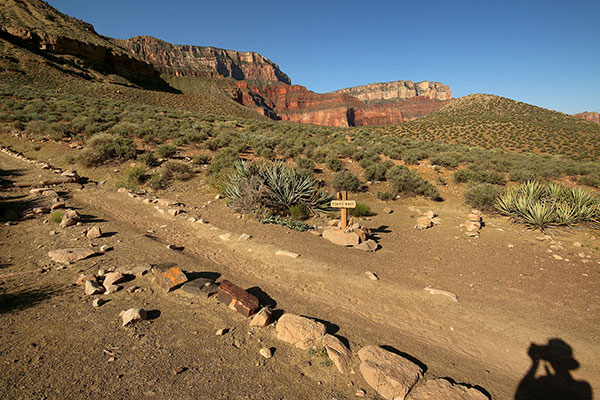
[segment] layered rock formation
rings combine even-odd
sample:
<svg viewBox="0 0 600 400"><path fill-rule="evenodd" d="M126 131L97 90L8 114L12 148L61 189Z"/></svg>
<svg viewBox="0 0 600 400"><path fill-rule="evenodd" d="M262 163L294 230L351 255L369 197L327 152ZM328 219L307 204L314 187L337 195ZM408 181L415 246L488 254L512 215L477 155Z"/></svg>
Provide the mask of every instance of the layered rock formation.
<svg viewBox="0 0 600 400"><path fill-rule="evenodd" d="M174 45L149 36L137 36L121 42L134 56L155 66L161 73L173 76L216 77L229 77L239 80L255 80L267 82L276 82L291 83L290 78L280 70L278 65L257 53L253 52L241 52L216 48L185 45Z"/></svg>
<svg viewBox="0 0 600 400"><path fill-rule="evenodd" d="M143 84L149 84L155 88L168 88L165 82L161 80L157 71L149 64L129 55L125 49L118 46L106 37L97 34L91 24L68 16L59 12L43 1L35 0L22 1L14 0L4 0L0 10L0 38L46 56L74 56L82 60L81 67L99 71L103 74L116 74L124 77L132 82Z"/></svg>
<svg viewBox="0 0 600 400"><path fill-rule="evenodd" d="M583 119L600 124L600 113L596 112L590 112L586 111L581 113L574 114L574 118L575 117Z"/></svg>
<svg viewBox="0 0 600 400"><path fill-rule="evenodd" d="M342 93L350 95L359 99L367 104L374 103L396 102L399 100L403 100L418 96L423 98L427 98L433 100L448 100L452 99L452 93L449 87L439 82L434 82L424 81L416 83L412 81L399 80L399 81L376 83L342 89L332 92L333 93Z"/></svg>

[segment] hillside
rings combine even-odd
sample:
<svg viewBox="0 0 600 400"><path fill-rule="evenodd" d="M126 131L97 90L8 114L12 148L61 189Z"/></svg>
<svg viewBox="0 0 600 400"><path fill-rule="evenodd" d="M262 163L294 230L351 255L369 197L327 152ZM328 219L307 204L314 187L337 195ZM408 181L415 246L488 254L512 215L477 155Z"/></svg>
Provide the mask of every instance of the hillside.
<svg viewBox="0 0 600 400"><path fill-rule="evenodd" d="M375 128L375 131L404 135L415 139L478 146L488 149L497 148L521 152L538 152L546 154L563 155L577 159L597 160L600 156L600 126L596 124L569 115L501 97L487 94L474 94L453 100L439 110L425 117L395 126Z"/></svg>

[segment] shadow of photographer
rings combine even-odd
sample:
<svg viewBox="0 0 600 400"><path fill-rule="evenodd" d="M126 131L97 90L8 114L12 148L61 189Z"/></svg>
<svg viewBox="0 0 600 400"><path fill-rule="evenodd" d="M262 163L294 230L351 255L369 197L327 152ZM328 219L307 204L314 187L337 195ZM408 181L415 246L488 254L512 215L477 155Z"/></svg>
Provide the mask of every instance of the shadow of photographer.
<svg viewBox="0 0 600 400"><path fill-rule="evenodd" d="M550 400L592 400L592 388L586 381L578 381L573 378L570 371L579 369L579 363L573 356L573 349L561 339L553 338L545 345L531 344L528 350L528 354L533 362L531 367L516 389L515 400L535 400L539 399Z"/></svg>

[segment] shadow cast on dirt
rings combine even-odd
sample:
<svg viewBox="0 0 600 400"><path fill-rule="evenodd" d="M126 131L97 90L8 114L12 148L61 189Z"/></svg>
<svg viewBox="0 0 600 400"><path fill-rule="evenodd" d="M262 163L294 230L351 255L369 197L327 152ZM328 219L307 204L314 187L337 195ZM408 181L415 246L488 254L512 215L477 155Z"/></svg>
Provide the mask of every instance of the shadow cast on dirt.
<svg viewBox="0 0 600 400"><path fill-rule="evenodd" d="M37 304L53 296L53 295L57 293L49 288L42 288L38 289L30 289L19 291L20 292L8 293L0 292L0 314L16 311L21 311Z"/></svg>
<svg viewBox="0 0 600 400"><path fill-rule="evenodd" d="M260 307L268 307L272 309L276 308L277 302L272 298L258 286L256 286L246 289L247 292L255 296L259 301Z"/></svg>
<svg viewBox="0 0 600 400"><path fill-rule="evenodd" d="M532 365L518 386L515 393L514 400L557 400L561 399L578 400L592 400L592 388L588 382L575 380L570 371L579 369L579 363L573 356L573 350L564 340L553 338L543 345L532 343L528 350L528 354L532 361Z"/></svg>
<svg viewBox="0 0 600 400"><path fill-rule="evenodd" d="M21 220L24 213L28 210L38 207L40 203L40 199L36 198L29 198L24 195L22 196L13 196L5 198L0 198L0 222L4 222Z"/></svg>

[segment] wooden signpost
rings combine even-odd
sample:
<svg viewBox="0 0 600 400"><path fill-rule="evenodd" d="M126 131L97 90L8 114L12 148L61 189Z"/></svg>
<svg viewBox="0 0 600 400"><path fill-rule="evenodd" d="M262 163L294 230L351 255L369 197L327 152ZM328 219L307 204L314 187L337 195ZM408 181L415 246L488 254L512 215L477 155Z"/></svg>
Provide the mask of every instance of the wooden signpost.
<svg viewBox="0 0 600 400"><path fill-rule="evenodd" d="M348 200L348 191L344 191L340 192L337 192L336 196L337 200L331 202L330 206L333 208L341 208L341 226L342 230L346 230L348 223L348 209L356 208L356 202L352 200Z"/></svg>

